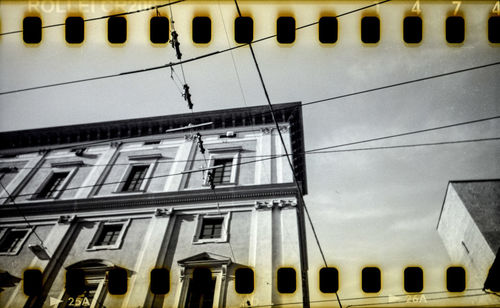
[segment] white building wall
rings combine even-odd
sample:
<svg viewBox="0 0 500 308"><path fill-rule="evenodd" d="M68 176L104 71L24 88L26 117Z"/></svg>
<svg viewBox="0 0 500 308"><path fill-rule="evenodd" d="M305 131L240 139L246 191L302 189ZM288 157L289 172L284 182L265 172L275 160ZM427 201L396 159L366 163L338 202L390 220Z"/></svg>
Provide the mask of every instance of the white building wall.
<svg viewBox="0 0 500 308"><path fill-rule="evenodd" d="M448 187L441 217L438 227L438 232L441 237L450 257L451 260L455 265L462 266L467 269L467 288L480 288L484 285L489 269L495 258L495 254L491 249L457 193L451 183Z"/></svg>

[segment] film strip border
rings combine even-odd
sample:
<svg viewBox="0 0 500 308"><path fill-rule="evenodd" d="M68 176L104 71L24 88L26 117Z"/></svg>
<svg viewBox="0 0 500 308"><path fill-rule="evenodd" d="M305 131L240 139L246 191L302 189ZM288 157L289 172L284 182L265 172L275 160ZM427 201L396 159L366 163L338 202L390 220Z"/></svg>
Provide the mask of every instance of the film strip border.
<svg viewBox="0 0 500 308"><path fill-rule="evenodd" d="M126 269L117 267L107 269L108 292L113 295L123 295L127 293L129 273ZM404 291L410 294L417 294L422 292L424 288L424 271L421 267L409 266L404 269L403 273ZM156 295L166 295L171 291L170 271L166 268L156 268L150 271L149 290ZM463 266L451 266L446 269L446 292L459 293L467 291L466 270ZM382 289L382 272L378 267L368 266L361 269L361 288L364 293L379 293ZM277 291L282 294L293 293L297 290L297 271L292 267L280 267L276 273L277 280L276 285ZM339 290L339 270L334 267L324 267L319 270L319 280L318 287L321 292L327 294L336 294ZM250 294L254 292L254 269L247 267L240 267L234 270L235 292L239 294ZM77 296L84 293L85 287L85 272L80 269L66 269L65 290L72 296ZM42 293L42 272L37 269L26 269L23 276L23 291L28 296L36 296ZM500 268L496 261L490 269L484 288L493 292L500 292ZM192 280L201 287L207 281L212 280L212 274L210 268L200 267L194 270Z"/></svg>
<svg viewBox="0 0 500 308"><path fill-rule="evenodd" d="M171 24L172 20L165 16L160 16L158 8L166 5L161 5L131 12L124 12L96 18L85 19L81 13L74 13L65 19L63 23L45 25L38 14L29 14L22 21L22 30L0 33L0 36L18 33L22 33L23 42L30 45L36 45L42 43L43 35L43 29L61 26L65 28L65 42L74 45L83 44L86 36L85 23L101 19L107 19L107 41L111 44L121 45L127 42L127 20L126 15L143 11L155 9L157 16L149 18L149 25L150 41L154 44L165 45L177 39L172 33ZM461 7L462 1L451 1L450 4L454 5L453 13L445 18L445 34L443 38L450 44L459 45L465 43L467 22ZM409 16L403 17L402 28L403 40L406 44L415 45L420 44L423 40L423 31L424 19L421 15L423 11L419 0L413 4ZM326 14L310 25L317 24L318 29L317 42L324 44L335 44L339 39L339 19L341 15L333 16ZM192 18L191 29L183 29L191 32L191 41L196 44L208 44L213 40L212 21L209 16L196 16ZM274 35L279 44L293 44L296 38L297 30L305 26L298 26L294 16L278 16L275 22L276 33ZM262 22L257 18L253 18L248 15L234 18L233 29L233 40L239 44L247 44L254 41L254 23ZM375 14L360 18L361 29L360 41L365 44L377 44L381 39L381 18ZM492 44L500 44L500 0L493 3L487 19L487 40ZM377 6L391 0L385 0L369 6ZM168 3L169 6L181 1ZM473 35L483 35L474 32Z"/></svg>

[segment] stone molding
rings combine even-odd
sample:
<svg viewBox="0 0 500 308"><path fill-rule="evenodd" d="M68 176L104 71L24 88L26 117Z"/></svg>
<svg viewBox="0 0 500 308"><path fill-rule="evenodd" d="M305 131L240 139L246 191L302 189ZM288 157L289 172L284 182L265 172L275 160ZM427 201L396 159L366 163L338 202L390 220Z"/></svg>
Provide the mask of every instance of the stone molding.
<svg viewBox="0 0 500 308"><path fill-rule="evenodd" d="M61 215L58 219L57 223L60 224L69 224L76 220L77 219L77 215Z"/></svg>
<svg viewBox="0 0 500 308"><path fill-rule="evenodd" d="M271 199L273 200L265 201L256 201L255 204L255 208L258 209L271 209L275 207L281 208L290 207L296 207L297 203L296 200L288 199Z"/></svg>
<svg viewBox="0 0 500 308"><path fill-rule="evenodd" d="M174 211L174 208L157 208L155 211L155 217L167 217L172 215Z"/></svg>

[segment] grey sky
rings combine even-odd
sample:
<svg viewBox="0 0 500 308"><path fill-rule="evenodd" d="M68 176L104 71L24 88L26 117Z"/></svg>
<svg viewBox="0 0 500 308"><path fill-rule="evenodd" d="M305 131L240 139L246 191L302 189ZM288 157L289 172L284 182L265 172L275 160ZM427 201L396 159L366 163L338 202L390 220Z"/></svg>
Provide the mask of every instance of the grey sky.
<svg viewBox="0 0 500 308"><path fill-rule="evenodd" d="M343 296L357 296L359 270L366 264L379 264L390 278L384 280L384 292L402 293L401 272L409 264L420 264L426 269L426 291L443 290L444 272L450 261L435 229L448 181L500 177L500 143L487 142L427 147L308 155L307 160L309 191L306 201L329 263L338 266L341 272L341 284L352 287ZM444 20L453 7L448 1L422 2L424 26L423 43L408 48L402 41L402 19L415 1L398 1L380 6L381 40L376 46L363 46L359 37L360 18L375 8L339 18L339 42L330 48L317 43L317 26L298 30L296 43L288 47L279 46L275 39L259 42L254 47L272 102L310 101L451 71L500 61L499 47L487 43L486 20L493 3L464 1L461 9L466 18L466 42L460 47L448 46L444 38ZM496 66L304 107L305 144L307 149L361 140L414 130L500 115L500 67ZM5 131L189 112L187 106L170 78L170 69L164 69L140 74L0 96L0 130ZM128 16L129 39L123 48L112 47L105 41L106 22L102 21L86 23L86 42L80 47L67 47L64 41L64 27L43 30L43 41L39 47L24 47L18 33L0 38L0 92L4 91L121 72L175 62L175 53L170 47L153 47L148 41L148 18L154 14L148 12ZM183 65L197 111L245 106L234 70L231 53L224 53ZM208 7L197 1L174 5L175 26L179 33L184 60L229 47L216 0ZM309 5L281 2L280 6L245 1L240 4L243 13L254 17L256 39L275 33L274 19L281 14L293 12L298 26L317 21L321 12L343 13L372 2L346 1L329 4L325 1ZM352 147L392 145L495 137L499 137L500 120L485 122L405 137L369 143ZM266 103L249 49L245 47L232 51L247 105L262 105ZM212 18L214 38L207 47L194 46L190 41L190 22L195 13L206 13ZM1 1L0 6L1 31L18 30L24 13L23 9ZM234 45L232 26L236 13L232 1L221 5L230 43ZM321 258L309 231L310 262L312 272L321 267ZM43 24L61 23L66 13L53 11L44 15ZM84 14L86 18L108 14L98 6ZM160 9L161 14L168 15L167 9ZM321 298L320 294L312 293L313 298Z"/></svg>

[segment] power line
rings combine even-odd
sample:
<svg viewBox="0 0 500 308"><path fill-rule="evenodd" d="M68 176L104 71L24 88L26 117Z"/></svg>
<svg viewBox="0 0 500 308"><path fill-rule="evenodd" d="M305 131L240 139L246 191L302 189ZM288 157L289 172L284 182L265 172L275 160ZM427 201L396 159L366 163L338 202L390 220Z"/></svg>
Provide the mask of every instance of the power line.
<svg viewBox="0 0 500 308"><path fill-rule="evenodd" d="M300 107L332 100L340 99L345 97L357 95L369 92L387 88L392 87L399 85L435 78L435 76L430 76L422 78L397 84L390 85L372 89L360 91L333 97L323 99L301 104ZM479 66L446 73L435 75L440 77L453 74L486 67L500 64L500 62L496 62L488 64ZM95 144L107 142L115 140L120 140L138 138L140 137L117 137L105 140L101 140L78 145L78 146ZM265 115L269 113L269 111L265 111L267 112L258 113L253 116ZM61 149L75 147L74 146L65 146L59 147L56 149ZM13 91L0 93L0 95L5 94L17 92L19 91L17 90ZM296 109L300 106L292 106L294 107L288 107L285 109ZM171 63L164 67L171 67L177 64ZM38 88L43 88L48 86L35 87ZM90 80L89 78L84 80ZM74 82L80 82L79 80ZM74 83L72 82L66 82L69 83Z"/></svg>
<svg viewBox="0 0 500 308"><path fill-rule="evenodd" d="M394 148L413 147L426 146L450 144L457 143L480 142L500 139L499 137L453 141L449 141L421 144L411 144L394 146L352 149L332 151L323 151L329 149L364 143L395 137L399 135L405 135L409 133L403 133L401 134L375 138L348 143L319 148L308 150L298 154L306 154L338 152L343 152L362 151L374 149L385 149ZM264 158L242 162L230 165L231 167L243 165L267 160L280 158L285 156L290 157L290 154L280 154L282 155L261 156ZM118 181L67 188L54 191L64 191L87 188L124 183L126 180ZM459 125L464 125L469 123L473 123L481 121L490 120L491 118L470 121L421 130L418 132L423 132L431 130L446 128ZM146 179L160 178L184 174L187 172L183 171L184 172L163 175L151 176ZM31 193L29 194L19 194L15 197L26 196L32 196L37 193ZM102 166L107 166L114 165L116 164L102 164ZM176 161L168 161L164 163L172 163ZM203 170L198 171L192 171L195 172L202 172ZM251 156L242 158L251 158ZM97 165L92 165L90 167L94 167ZM499 116L492 118L499 118ZM415 131L411 133L418 133ZM6 199L4 197L0 199Z"/></svg>
<svg viewBox="0 0 500 308"><path fill-rule="evenodd" d="M316 241L322 257L326 267L328 267L325 257L318 238L312 221L306 206L301 187L298 180L293 164L290 157L278 123L275 116L274 111L266 86L254 51L251 43L248 44L252 57L257 70L261 85L264 92L271 115L272 119L274 123L278 134L290 168L298 194L300 198L299 207L304 209L307 216ZM305 297L305 303L308 308L310 301L308 287L303 289L303 297ZM242 15L238 5L237 0L234 0L239 16L242 17ZM304 268L302 270L301 276L304 285L304 272ZM337 298L341 308L342 306L339 299L337 294ZM301 242L305 245L302 238ZM305 230L303 230L303 234L305 234ZM303 263L300 267L304 267ZM299 233L299 237L301 236Z"/></svg>
<svg viewBox="0 0 500 308"><path fill-rule="evenodd" d="M321 154L336 153L351 152L373 150L393 149L402 148L432 146L467 143L491 141L500 140L500 137L493 137L491 138L485 138L449 141L445 141L429 143L408 144L391 146L370 147L339 150L323 150L319 151L312 149L296 154L304 154L308 155L313 154ZM113 166L127 166L131 163L111 163L107 164L96 164L79 166L79 168L87 168ZM285 154L276 154L274 155L251 155L241 157L246 159L251 158L262 158L275 159L285 157ZM178 162L204 162L206 159L189 159L185 160L170 160L158 161L157 164L170 164ZM38 167L13 167L17 170L48 169L53 169L53 166L42 166ZM348 144L344 145L343 144L331 146L333 148L348 146ZM292 156L294 154L288 154Z"/></svg>
<svg viewBox="0 0 500 308"><path fill-rule="evenodd" d="M471 124L500 118L500 115L491 117L468 121L451 124L440 126L430 128L411 131L406 132L402 133L379 137L352 142L346 143L340 145L321 147L309 150L309 152L313 152L325 150L343 146L348 146L358 144L387 139L398 137L411 135L416 134L437 130Z"/></svg>
<svg viewBox="0 0 500 308"><path fill-rule="evenodd" d="M433 146L439 145L456 144L465 143L478 142L491 141L500 140L500 137L495 137L491 138L471 139L467 140L447 141L430 143L410 144L403 145L387 146L361 148L359 148L340 150L313 151L313 149L305 154L322 154L330 153L353 152L357 151L378 150L391 149L416 147Z"/></svg>
<svg viewBox="0 0 500 308"><path fill-rule="evenodd" d="M0 95L12 94L15 93L45 88L60 86L90 81L124 76L127 75L146 72L161 69L167 68L173 66L179 65L209 57L249 45L249 43L245 43L217 51L209 53L182 61L141 69L129 71L121 73L112 74L87 78L64 82L50 84L39 86L31 87L20 89L1 92L0 91ZM392 0L386 0L381 2L369 5L337 15L336 17L339 17L351 14L386 2L391 1ZM255 40L251 43L256 43L270 39L276 37L276 34L268 36ZM315 22L299 27L295 29L298 30L318 24L320 22Z"/></svg>
<svg viewBox="0 0 500 308"><path fill-rule="evenodd" d="M116 17L130 15L134 14L151 10L156 10L162 7L171 6L171 5L186 1L187 0L178 0L171 3L170 2L165 4L154 6L127 12L108 15L93 18L83 19L84 22L94 21L108 18L112 17ZM53 24L40 27L43 29L47 28L51 28L65 25L65 23L60 23L56 24ZM0 36L14 34L23 32L23 30L17 30L13 31L1 33L0 32Z"/></svg>
<svg viewBox="0 0 500 308"><path fill-rule="evenodd" d="M15 207L18 212L19 213L20 213L27 225L32 231L38 239L39 240L42 247L45 248L43 242L43 241L39 235L36 232L35 228L31 225L29 221L21 210L15 202L14 198L12 197L10 193L6 188L0 180L0 185L1 185L3 190L6 192L8 200L11 200L12 203Z"/></svg>
<svg viewBox="0 0 500 308"><path fill-rule="evenodd" d="M421 78L406 81L389 85L383 86L361 91L341 95L328 98L321 99L301 104L305 106L319 103L331 100L334 100L348 97L356 95L363 94L376 91L409 84L423 81L437 78L451 75L465 72L473 70L480 69L500 64L500 62L494 62L488 64L467 68L439 74Z"/></svg>

